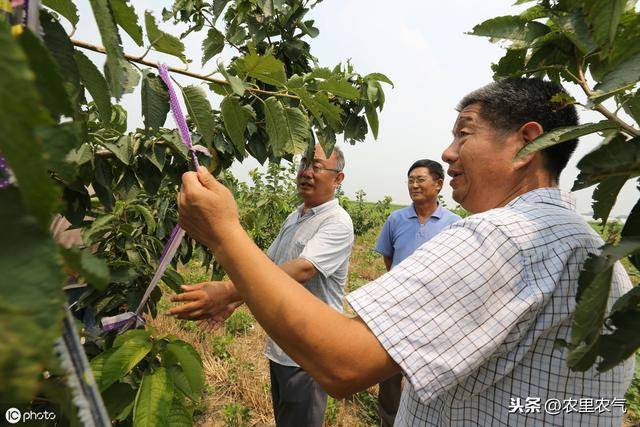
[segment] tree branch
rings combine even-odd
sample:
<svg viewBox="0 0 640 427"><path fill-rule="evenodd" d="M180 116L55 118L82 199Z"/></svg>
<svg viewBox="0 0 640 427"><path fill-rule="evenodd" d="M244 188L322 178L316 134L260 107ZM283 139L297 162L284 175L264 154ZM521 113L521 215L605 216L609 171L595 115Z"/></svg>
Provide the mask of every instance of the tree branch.
<svg viewBox="0 0 640 427"><path fill-rule="evenodd" d="M614 113L609 110L601 104L597 104L594 109L599 112L603 115L608 119L617 122L621 126L622 130L632 137L636 137L640 136L640 130L636 129L621 119ZM582 66L578 58L577 58L578 83L581 87L586 95L590 97L593 93L587 82Z"/></svg>
<svg viewBox="0 0 640 427"><path fill-rule="evenodd" d="M229 86L231 84L227 81L222 79L218 79L173 67L167 67L169 71L201 80ZM255 88L247 88L247 91L257 94L282 97L294 99L299 99L299 97L286 93L269 91ZM105 48L79 40L72 39L71 41L74 46L93 51L99 53L106 54ZM125 59L131 62L137 63L151 67L156 68L157 64L140 57L136 57L128 54L124 54Z"/></svg>

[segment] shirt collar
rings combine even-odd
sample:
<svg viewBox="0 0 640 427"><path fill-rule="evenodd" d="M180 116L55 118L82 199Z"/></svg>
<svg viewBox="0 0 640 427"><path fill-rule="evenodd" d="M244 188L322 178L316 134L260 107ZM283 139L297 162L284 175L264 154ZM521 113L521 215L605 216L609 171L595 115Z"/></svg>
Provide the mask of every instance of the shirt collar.
<svg viewBox="0 0 640 427"><path fill-rule="evenodd" d="M523 204L543 203L552 205L575 211L576 207L575 197L570 193L557 188L543 187L528 192L519 196L508 203L507 206L511 207Z"/></svg>
<svg viewBox="0 0 640 427"><path fill-rule="evenodd" d="M441 219L443 215L444 211L443 210L444 208L438 203L436 210L432 213L430 217L433 218ZM412 203L410 207L410 209L408 209L408 214L407 218L417 218L418 216L415 209L415 205Z"/></svg>
<svg viewBox="0 0 640 427"><path fill-rule="evenodd" d="M315 215L330 209L338 205L338 200L336 198L329 200L329 201L319 205L308 209L308 213L309 212L313 215ZM298 217L302 217L302 211L304 207L304 204L301 204L298 208Z"/></svg>

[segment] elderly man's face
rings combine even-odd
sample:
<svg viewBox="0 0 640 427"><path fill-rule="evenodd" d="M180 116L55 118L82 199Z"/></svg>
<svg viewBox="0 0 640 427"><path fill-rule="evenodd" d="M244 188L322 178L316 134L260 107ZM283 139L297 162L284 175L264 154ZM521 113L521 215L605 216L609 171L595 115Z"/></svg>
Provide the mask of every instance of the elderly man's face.
<svg viewBox="0 0 640 427"><path fill-rule="evenodd" d="M315 147L313 158L309 159L303 158L300 164L296 180L298 193L307 206L316 206L331 200L334 196L335 191L342 181L345 174L337 169L337 156L335 150L328 160L323 149L318 143Z"/></svg>
<svg viewBox="0 0 640 427"><path fill-rule="evenodd" d="M442 158L449 166L447 173L452 177L451 184L454 200L468 210L474 213L481 212L503 205L513 190L517 186L519 178L514 167L513 158L522 145L516 132L506 133L495 130L489 122L480 116L481 104L471 104L462 110L459 114L453 129L453 142L443 153Z"/></svg>

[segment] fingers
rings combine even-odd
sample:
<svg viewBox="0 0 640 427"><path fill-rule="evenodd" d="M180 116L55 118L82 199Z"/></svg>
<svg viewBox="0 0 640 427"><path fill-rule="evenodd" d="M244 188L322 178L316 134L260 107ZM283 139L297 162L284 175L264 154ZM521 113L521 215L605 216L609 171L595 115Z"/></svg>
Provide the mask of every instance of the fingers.
<svg viewBox="0 0 640 427"><path fill-rule="evenodd" d="M197 171L197 177L202 186L206 187L206 188L211 190L215 188L218 184L218 183L208 170L204 166L200 166Z"/></svg>
<svg viewBox="0 0 640 427"><path fill-rule="evenodd" d="M199 180L196 172L185 172L182 176L182 185L181 192L188 192L193 189L203 187Z"/></svg>
<svg viewBox="0 0 640 427"><path fill-rule="evenodd" d="M170 300L173 302L196 301L206 298L206 294L202 291L198 290L192 290L194 291L189 291L172 296Z"/></svg>
<svg viewBox="0 0 640 427"><path fill-rule="evenodd" d="M201 283L189 285L182 285L180 286L183 291L188 292L193 291L200 290L204 288L208 282L203 282Z"/></svg>
<svg viewBox="0 0 640 427"><path fill-rule="evenodd" d="M201 312L203 304L199 301L188 303L173 307L169 311L169 315L179 316L190 315L197 310Z"/></svg>

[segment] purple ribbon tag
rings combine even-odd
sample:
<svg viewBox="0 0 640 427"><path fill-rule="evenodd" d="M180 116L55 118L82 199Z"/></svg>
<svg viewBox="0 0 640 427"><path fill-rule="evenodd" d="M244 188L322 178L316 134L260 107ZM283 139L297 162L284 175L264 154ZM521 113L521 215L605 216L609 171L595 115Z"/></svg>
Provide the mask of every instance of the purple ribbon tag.
<svg viewBox="0 0 640 427"><path fill-rule="evenodd" d="M139 304L135 312L128 312L113 316L104 318L101 320L104 332L118 329L122 333L135 325L135 327L140 327L144 324L144 320L141 315L142 311L152 292L160 281L178 249L185 233L177 224L173 229L168 241L163 249L156 271ZM158 68L160 76L168 88L170 108L179 129L179 133L184 144L188 147L191 157L193 167L196 169L199 165L196 155L196 151L205 153L206 155L211 156L210 152L205 147L198 145L194 146L191 139L190 133L168 73L167 66L159 63Z"/></svg>
<svg viewBox="0 0 640 427"><path fill-rule="evenodd" d="M122 332L127 330L133 326L136 328L142 327L145 323L142 317L132 312L126 312L115 316L107 317L101 319L102 326L104 331L107 332L114 330L122 330Z"/></svg>

